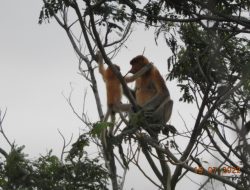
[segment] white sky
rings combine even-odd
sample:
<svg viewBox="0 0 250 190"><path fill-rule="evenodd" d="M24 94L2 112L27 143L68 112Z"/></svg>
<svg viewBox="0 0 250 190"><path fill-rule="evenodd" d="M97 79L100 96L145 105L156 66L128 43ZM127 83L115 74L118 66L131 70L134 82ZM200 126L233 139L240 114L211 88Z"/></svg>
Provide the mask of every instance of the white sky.
<svg viewBox="0 0 250 190"><path fill-rule="evenodd" d="M75 54L67 37L63 30L53 21L49 24L38 25L38 18L42 5L41 1L29 0L18 1L12 0L2 0L0 8L0 109L8 109L4 124L5 133L10 138L11 142L15 141L17 145L26 145L25 152L31 157L35 157L53 148L55 154L59 155L62 147L62 140L57 130L58 128L68 140L72 133L77 138L82 125L73 113L62 95L62 91L66 96L70 91L70 83L72 83L74 90L72 100L79 112L81 107L85 88L88 89L87 109L92 118L97 118L94 100L92 94L89 84L84 81L81 76L77 74L78 70L78 63ZM139 54L146 48L145 55L152 61L153 61L163 75L167 75L167 66L166 62L170 52L165 44L155 47L152 32L150 37L144 29L141 29L136 31L135 35L128 41L128 48L121 52L114 61L120 65L123 73L126 73L130 59ZM189 105L185 105L178 103L179 95L179 91L173 83L167 82L174 104L174 110L171 122L178 128L183 124L178 114L178 110L184 118L190 118L191 109ZM127 178L126 189L156 189L152 184L145 179L140 177L140 173L135 170L130 170ZM1 147L7 147L5 140L0 136ZM104 91L103 82L99 83L101 94L106 94ZM190 181L184 181L185 187L188 182L191 189L192 187ZM105 103L105 97L101 95L103 104ZM179 142L180 144L185 145L185 143ZM100 78L97 73L98 80Z"/></svg>
<svg viewBox="0 0 250 190"><path fill-rule="evenodd" d="M58 135L57 129L60 129L67 138L72 132L76 132L79 128L80 124L72 114L65 100L61 94L63 90L68 95L69 87L69 83L73 82L80 87L82 82L77 74L77 67L74 53L66 37L63 32L57 25L53 24L38 25L38 18L41 5L39 1L28 0L24 1L16 1L12 0L2 2L0 9L0 22L1 24L0 37L0 107L3 111L6 107L8 110L4 125L5 131L11 141L15 140L18 145L26 144L26 151L33 155L44 152L48 149L52 148L57 152L55 148L60 145L61 141Z"/></svg>

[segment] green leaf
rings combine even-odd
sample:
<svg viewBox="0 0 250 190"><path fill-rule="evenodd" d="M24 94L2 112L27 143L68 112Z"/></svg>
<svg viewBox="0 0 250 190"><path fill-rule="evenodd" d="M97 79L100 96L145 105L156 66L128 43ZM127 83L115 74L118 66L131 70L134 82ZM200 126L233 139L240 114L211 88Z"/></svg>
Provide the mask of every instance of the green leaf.
<svg viewBox="0 0 250 190"><path fill-rule="evenodd" d="M91 131L91 135L95 137L98 136L96 137L100 137L101 134L103 130L107 129L108 127L112 127L113 125L112 123L108 122L98 122L96 123L95 123L92 130Z"/></svg>

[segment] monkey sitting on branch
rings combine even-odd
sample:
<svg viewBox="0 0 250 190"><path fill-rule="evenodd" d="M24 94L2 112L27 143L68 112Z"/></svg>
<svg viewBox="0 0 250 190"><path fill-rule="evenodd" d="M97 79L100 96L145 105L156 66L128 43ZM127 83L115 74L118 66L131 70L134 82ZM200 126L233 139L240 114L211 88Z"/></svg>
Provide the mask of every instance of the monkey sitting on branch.
<svg viewBox="0 0 250 190"><path fill-rule="evenodd" d="M127 83L135 81L135 94L136 102L149 117L150 115L150 123L159 123L165 126L165 125L169 120L172 114L173 102L170 97L170 94L168 89L163 78L157 68L150 63L147 58L142 55L138 55L130 61L131 69L128 73L135 74L131 77L125 77L125 80ZM177 131L173 126L169 125L168 124L168 130L174 133Z"/></svg>

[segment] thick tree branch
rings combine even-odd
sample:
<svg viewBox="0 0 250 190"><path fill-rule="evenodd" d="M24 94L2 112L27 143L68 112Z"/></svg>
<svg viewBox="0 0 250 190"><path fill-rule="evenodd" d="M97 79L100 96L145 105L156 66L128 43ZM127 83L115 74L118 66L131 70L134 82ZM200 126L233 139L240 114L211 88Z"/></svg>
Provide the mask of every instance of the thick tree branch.
<svg viewBox="0 0 250 190"><path fill-rule="evenodd" d="M127 85L121 74L113 65L109 58L108 58L106 53L104 49L95 25L94 14L89 1L86 2L88 2L87 6L88 5L90 13L90 20L94 36L98 47L102 55L104 60L112 70L118 78L120 81L123 88L125 94L128 98L131 104L134 106L135 110L138 110L138 108L136 104L136 102L127 86Z"/></svg>

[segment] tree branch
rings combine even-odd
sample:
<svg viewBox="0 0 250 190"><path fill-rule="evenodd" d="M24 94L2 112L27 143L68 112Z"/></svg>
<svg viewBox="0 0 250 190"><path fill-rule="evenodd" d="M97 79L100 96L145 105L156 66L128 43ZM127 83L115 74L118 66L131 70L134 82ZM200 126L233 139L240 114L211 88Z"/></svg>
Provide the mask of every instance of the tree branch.
<svg viewBox="0 0 250 190"><path fill-rule="evenodd" d="M8 156L8 155L6 151L1 148L0 147L0 152L6 159Z"/></svg>
<svg viewBox="0 0 250 190"><path fill-rule="evenodd" d="M89 17L90 15L90 20L93 32L96 42L97 45L102 55L104 60L112 70L118 78L121 83L122 87L123 87L124 93L128 98L131 104L134 106L135 110L138 110L138 105L137 107L136 102L127 86L127 85L123 78L121 74L113 65L109 58L108 58L106 53L102 45L102 43L100 39L99 35L95 26L94 14L89 1L90 0L86 1L89 8L89 13L90 11Z"/></svg>
<svg viewBox="0 0 250 190"><path fill-rule="evenodd" d="M168 149L164 148L162 148L156 141L155 143L155 139L153 139L145 135L142 135L141 138L143 138L147 143L165 154L174 161L174 162L177 166L181 165L184 168L196 174L197 174L196 169L186 164L186 162L179 161ZM207 176L211 178L215 179L221 182L229 185L237 189L238 190L244 190L245 188L231 181L226 179L225 177L217 175L208 171L204 169L204 171L202 174L202 175ZM171 189L173 190L173 188Z"/></svg>
<svg viewBox="0 0 250 190"><path fill-rule="evenodd" d="M189 142L180 160L182 161L186 160L196 141L197 136L199 135L201 131L208 119L212 114L216 108L217 108L234 92L240 87L242 86L243 82L244 81L240 81L237 85L232 88L226 93L216 102L214 104L207 112L203 118L201 122L200 121L206 102L207 96L208 96L208 92L207 91L207 95L205 95L195 124L194 129ZM180 176L182 168L182 166L180 165L178 166L177 166L174 173L172 177L172 189L175 189L176 184L179 176Z"/></svg>

